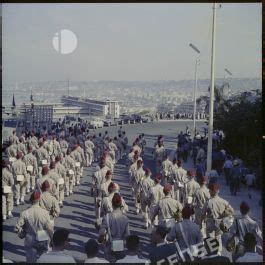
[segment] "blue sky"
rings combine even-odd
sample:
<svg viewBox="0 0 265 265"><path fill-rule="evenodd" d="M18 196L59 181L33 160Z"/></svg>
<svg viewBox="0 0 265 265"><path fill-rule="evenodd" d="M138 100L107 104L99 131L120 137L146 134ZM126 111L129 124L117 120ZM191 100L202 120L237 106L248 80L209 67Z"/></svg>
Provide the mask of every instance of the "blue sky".
<svg viewBox="0 0 265 265"><path fill-rule="evenodd" d="M3 82L7 83L72 79L72 80L171 80L194 79L195 52L189 47L190 41L201 50L201 62L197 78L210 78L210 70L212 4L207 3L195 4L119 4L115 4L3 4L2 14L3 54ZM243 3L239 4L222 4L221 9L217 10L216 67L216 77L223 77L225 68L229 69L235 77L261 77L261 43L262 7L261 3ZM69 55L62 55L53 50L52 39L55 33L61 29L68 29L73 31L78 39L77 49Z"/></svg>

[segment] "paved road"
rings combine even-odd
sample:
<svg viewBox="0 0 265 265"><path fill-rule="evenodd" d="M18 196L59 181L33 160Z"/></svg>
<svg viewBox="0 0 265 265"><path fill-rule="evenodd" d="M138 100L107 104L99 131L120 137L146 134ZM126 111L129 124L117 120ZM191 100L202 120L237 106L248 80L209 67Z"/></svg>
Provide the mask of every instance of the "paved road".
<svg viewBox="0 0 265 265"><path fill-rule="evenodd" d="M94 226L95 217L94 208L94 200L89 195L90 188L89 186L91 174L95 171L95 166L89 168L85 168L81 181L81 185L76 187L73 195L69 197L65 198L64 206L61 210L60 216L55 221L55 228L67 228L70 232L71 243L68 249L69 253L79 260L84 260L85 256L83 253L84 243L90 238L97 238L97 232ZM185 131L186 125L192 126L192 122L180 121L173 122L171 121L165 121L152 124L147 124L125 125L122 127L126 130L129 140L130 145L138 133L145 133L147 142L147 146L144 158L144 164L154 172L154 164L151 153L153 149L154 143L158 135L164 135L166 149L171 150L176 147L176 136L179 131ZM114 171L114 180L121 186L121 192L129 207L129 211L128 216L130 220L131 231L140 237L144 257L149 252L150 236L147 231L143 228L143 221L140 214L136 214L131 195L130 188L128 184L128 173L124 164L124 160L120 160L117 164ZM3 253L5 257L15 261L25 261L25 257L23 240L19 239L13 231L16 222L20 212L30 206L26 204L27 205L15 207L13 214L14 218L6 221L3 226ZM223 185L221 195L228 200L236 210L241 200L249 201L255 209L253 216L261 222L261 208L258 204L259 194L255 193L251 202L243 192L237 197L233 197L229 196L228 188ZM119 127L111 127L107 129L112 137L116 135ZM191 164L191 159L183 166L188 169ZM96 130L97 134L99 131L104 132L106 128ZM198 127L204 126L204 123L199 123ZM219 181L224 184L223 178ZM102 250L100 255L103 256Z"/></svg>

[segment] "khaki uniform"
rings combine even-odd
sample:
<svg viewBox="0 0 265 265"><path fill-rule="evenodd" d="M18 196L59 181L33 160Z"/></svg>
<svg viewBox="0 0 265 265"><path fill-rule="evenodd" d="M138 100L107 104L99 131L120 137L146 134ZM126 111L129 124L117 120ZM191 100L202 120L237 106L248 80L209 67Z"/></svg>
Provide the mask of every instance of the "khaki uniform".
<svg viewBox="0 0 265 265"><path fill-rule="evenodd" d="M74 159L75 163L75 164L76 182L75 184L79 185L80 184L81 168L82 158L81 154L77 150L73 150L70 154L70 156ZM80 163L80 166L77 165L77 163Z"/></svg>
<svg viewBox="0 0 265 265"><path fill-rule="evenodd" d="M59 216L60 210L60 208L58 202L50 193L46 191L41 194L41 195L39 204L41 208L42 208L48 211L50 218L51 223L54 228L54 218Z"/></svg>
<svg viewBox="0 0 265 265"><path fill-rule="evenodd" d="M168 235L167 236L167 240L172 242L173 241L177 241L181 250L184 250L188 248L192 249L191 248L192 245L195 245L203 242L202 235L199 226L190 220L188 219L183 219L183 221L179 222L177 222L172 226L170 231Z"/></svg>
<svg viewBox="0 0 265 265"><path fill-rule="evenodd" d="M37 179L36 185L39 192L42 193L41 187L44 181L47 180L49 182L50 188L50 193L57 199L58 199L58 195L57 190L56 183L53 179L52 180L48 174L41 177L42 178Z"/></svg>
<svg viewBox="0 0 265 265"><path fill-rule="evenodd" d="M39 169L39 176L40 176L43 164L42 166L42 160L47 160L48 166L50 162L50 157L47 150L42 146L40 148L36 150L36 155L38 163Z"/></svg>
<svg viewBox="0 0 265 265"><path fill-rule="evenodd" d="M95 152L95 156L97 161L99 160L103 153L104 147L104 141L102 137L98 137L97 136L95 145L96 147Z"/></svg>
<svg viewBox="0 0 265 265"><path fill-rule="evenodd" d="M109 213L109 227L112 239L121 239L125 240L128 235L130 235L129 224L129 220L127 216L123 214L123 213L120 209L116 209ZM103 219L102 225L99 232L99 235L105 235L107 234L108 224L107 226L106 215Z"/></svg>
<svg viewBox="0 0 265 265"><path fill-rule="evenodd" d="M151 176L146 177L146 175L140 182L140 199L141 209L145 223L145 224L147 227L149 223L151 224L149 213L149 209L151 205L151 189L154 185L154 181L149 177Z"/></svg>
<svg viewBox="0 0 265 265"><path fill-rule="evenodd" d="M159 172L160 170L160 168L162 164L163 158L165 155L166 150L165 150L164 146L159 147L157 144L155 148L155 152L154 155L155 153L156 168L156 172Z"/></svg>
<svg viewBox="0 0 265 265"><path fill-rule="evenodd" d="M69 148L71 148L72 149L77 142L77 140L75 136L71 135L69 138Z"/></svg>
<svg viewBox="0 0 265 265"><path fill-rule="evenodd" d="M58 162L55 165L55 171L59 176L61 178L64 180L64 184L60 184L59 187L59 201L61 204L64 200L64 194L66 179L66 170L64 166L63 167L62 163Z"/></svg>
<svg viewBox="0 0 265 265"><path fill-rule="evenodd" d="M188 203L188 197L192 197L192 201L193 203L193 199L195 191L200 188L200 186L194 179L193 177L192 179L189 180L191 181L186 182L185 185L185 202Z"/></svg>
<svg viewBox="0 0 265 265"><path fill-rule="evenodd" d="M13 191L12 191L14 183L14 179L12 174L7 168L3 168L2 171L2 187L6 186L10 186L11 188L11 192L9 193L3 193L3 190L2 193L2 214L5 215L12 212L13 208Z"/></svg>
<svg viewBox="0 0 265 265"><path fill-rule="evenodd" d="M60 143L56 140L55 139L52 141L53 147L53 154L55 157L62 154Z"/></svg>
<svg viewBox="0 0 265 265"><path fill-rule="evenodd" d="M142 167L139 168L138 169L136 165L136 169L132 171L131 177L130 180L130 184L132 188L132 192L135 200L135 205L137 213L140 209L140 181L144 178L145 174L145 172Z"/></svg>
<svg viewBox="0 0 265 265"><path fill-rule="evenodd" d="M101 186L105 181L105 177L109 167L105 166L104 167L95 172L92 178L92 186L95 192L95 198L94 196L95 202L95 210L96 220L98 221L100 217L101 208L102 198L102 193Z"/></svg>
<svg viewBox="0 0 265 265"><path fill-rule="evenodd" d="M216 194L215 196L210 198L205 204L202 211L202 214L203 220L206 216L206 231L207 237L209 237L216 238L219 242L219 253L223 252L222 251L222 243L221 236L222 232L219 226L220 226L220 222L223 216L223 214L226 208L229 209L233 210L233 209L228 202L220 197Z"/></svg>
<svg viewBox="0 0 265 265"><path fill-rule="evenodd" d="M181 202L181 203L184 202L185 198L185 184L188 180L187 179L187 171L181 167L179 167L176 171L174 175L175 182L174 185L174 195L175 199Z"/></svg>
<svg viewBox="0 0 265 265"><path fill-rule="evenodd" d="M65 184L66 192L66 196L69 196L69 191L71 195L73 192L74 182L75 184L75 162L71 156L70 155L66 155L64 161L64 165L66 169L66 179ZM72 170L74 173L74 174L70 174L69 170Z"/></svg>
<svg viewBox="0 0 265 265"><path fill-rule="evenodd" d="M36 177L39 174L38 171L39 170L37 160L35 156L31 153L28 153L28 154L24 156L23 161L25 163L28 174L27 185L27 192L28 192L35 189Z"/></svg>
<svg viewBox="0 0 265 265"><path fill-rule="evenodd" d="M136 145L132 147L134 153L137 149L139 156L141 152L142 151L140 147L138 147L140 146L136 144Z"/></svg>
<svg viewBox="0 0 265 265"><path fill-rule="evenodd" d="M152 211L152 216L151 220L154 220L155 216L158 215L160 225L166 225L167 223L168 222L173 220L174 218L175 213L182 210L183 207L182 206L179 202L172 198L171 195L167 195L163 198L162 198L154 208L153 213Z"/></svg>
<svg viewBox="0 0 265 265"><path fill-rule="evenodd" d="M19 139L16 135L12 135L9 137L9 141L13 144L18 144L19 143Z"/></svg>
<svg viewBox="0 0 265 265"><path fill-rule="evenodd" d="M12 170L13 176L15 180L15 199L18 205L19 203L19 201L24 202L24 197L25 195L28 175L25 164L21 159L14 161L11 168L12 168ZM24 176L24 180L22 181L17 181L17 175L22 175Z"/></svg>
<svg viewBox="0 0 265 265"><path fill-rule="evenodd" d="M161 174L163 178L163 181L164 185L168 183L169 182L169 178L171 170L172 165L173 165L171 161L168 159L167 159L163 161L161 167Z"/></svg>
<svg viewBox="0 0 265 265"><path fill-rule="evenodd" d="M47 175L47 177L53 180L55 184L55 191L56 189L55 194L56 194L55 196L59 203L60 199L59 200L60 196L59 181L60 176L59 175L55 169L54 167L54 169L50 169Z"/></svg>
<svg viewBox="0 0 265 265"><path fill-rule="evenodd" d="M84 146L85 144L85 154L86 166L91 166L91 165L93 161L93 150L95 147L94 143L92 141L88 140L86 140Z"/></svg>
<svg viewBox="0 0 265 265"><path fill-rule="evenodd" d="M66 155L67 150L69 145L68 144L66 140L62 140L59 142L61 150L64 155Z"/></svg>
<svg viewBox="0 0 265 265"><path fill-rule="evenodd" d="M17 145L15 144L14 144L10 145L10 146L6 148L6 154L8 158L15 158L17 154Z"/></svg>
<svg viewBox="0 0 265 265"><path fill-rule="evenodd" d="M35 136L33 137L28 138L27 145L32 147L32 150L35 150L39 148L38 143L38 141L36 137Z"/></svg>
<svg viewBox="0 0 265 265"><path fill-rule="evenodd" d="M195 219L195 223L197 223L200 227L202 233L204 237L206 237L206 233L205 228L206 230L206 225L204 221L202 219L202 211L205 204L210 198L210 194L208 189L205 184L195 191L194 196L194 205Z"/></svg>
<svg viewBox="0 0 265 265"><path fill-rule="evenodd" d="M26 234L26 236L24 242L25 249L26 255L26 261L34 264L42 253L41 251L41 253L35 248L37 243L36 236L38 230L46 230L50 236L51 239L53 231L52 225L50 221L49 214L46 210L42 209L38 204L34 204L33 206L28 209L23 211L20 216L19 220L17 222L15 227L16 231L21 231L23 227Z"/></svg>
<svg viewBox="0 0 265 265"><path fill-rule="evenodd" d="M112 193L108 195L110 196L106 196L102 199L101 216L103 217L108 213L112 212L113 210L112 203L112 199L115 193L115 192ZM128 212L128 206L122 197L122 206L121 210L124 214Z"/></svg>
<svg viewBox="0 0 265 265"><path fill-rule="evenodd" d="M108 144L109 154L114 162L115 164L116 160L116 153L118 150L118 149L115 143L111 142Z"/></svg>
<svg viewBox="0 0 265 265"><path fill-rule="evenodd" d="M26 155L27 153L26 147L24 143L19 142L17 145L17 151L19 151L23 153L23 155Z"/></svg>

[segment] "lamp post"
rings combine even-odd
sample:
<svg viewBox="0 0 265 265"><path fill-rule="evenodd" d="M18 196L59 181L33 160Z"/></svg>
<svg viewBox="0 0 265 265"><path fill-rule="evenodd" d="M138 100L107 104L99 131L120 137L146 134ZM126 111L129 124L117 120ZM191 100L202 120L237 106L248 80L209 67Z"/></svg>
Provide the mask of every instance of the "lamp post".
<svg viewBox="0 0 265 265"><path fill-rule="evenodd" d="M193 137L195 137L196 129L196 123L195 125L196 119L196 102L197 94L196 96L197 92L197 73L199 62L200 50L194 45L190 43L189 45L197 54L198 52L198 56L196 57L195 64L195 83L193 97L194 104L193 119Z"/></svg>
<svg viewBox="0 0 265 265"><path fill-rule="evenodd" d="M215 41L216 21L216 13L217 5L215 2L213 5L213 15L212 34L212 42L211 61L211 79L210 96L209 117L208 132L208 136L207 155L207 172L209 172L212 168L212 145L213 125L213 118L214 98L214 93L215 73Z"/></svg>

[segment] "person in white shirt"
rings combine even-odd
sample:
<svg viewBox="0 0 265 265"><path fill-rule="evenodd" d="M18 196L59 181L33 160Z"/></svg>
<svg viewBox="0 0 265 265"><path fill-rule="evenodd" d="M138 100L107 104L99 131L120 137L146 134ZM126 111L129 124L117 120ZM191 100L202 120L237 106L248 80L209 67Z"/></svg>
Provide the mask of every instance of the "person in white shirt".
<svg viewBox="0 0 265 265"><path fill-rule="evenodd" d="M254 175L253 170L250 169L248 174L245 177L246 183L248 190L248 196L251 200L252 196L251 193L251 189L253 186L255 182L255 173Z"/></svg>
<svg viewBox="0 0 265 265"><path fill-rule="evenodd" d="M73 257L70 256L65 250L66 247L69 242L69 231L65 229L59 229L54 232L52 240L52 251L48 251L48 252L41 255L40 257L37 261L37 263L76 263Z"/></svg>
<svg viewBox="0 0 265 265"><path fill-rule="evenodd" d="M138 254L139 252L139 237L135 235L131 235L126 238L126 246L128 250L127 253L127 255L122 259L117 260L116 263L120 263L124 264L129 263L135 263L150 264L150 261L145 259L139 258Z"/></svg>
<svg viewBox="0 0 265 265"><path fill-rule="evenodd" d="M250 233L247 233L244 237L244 246L245 254L237 259L236 262L262 262L263 260L263 256L257 253L255 250L257 242L254 234Z"/></svg>
<svg viewBox="0 0 265 265"><path fill-rule="evenodd" d="M94 264L101 263L110 263L107 260L103 259L97 257L99 248L99 245L96 240L93 239L89 239L85 245L85 252L87 256L87 259L83 262L86 263L90 263Z"/></svg>

